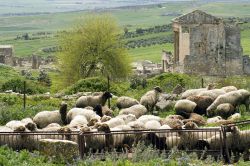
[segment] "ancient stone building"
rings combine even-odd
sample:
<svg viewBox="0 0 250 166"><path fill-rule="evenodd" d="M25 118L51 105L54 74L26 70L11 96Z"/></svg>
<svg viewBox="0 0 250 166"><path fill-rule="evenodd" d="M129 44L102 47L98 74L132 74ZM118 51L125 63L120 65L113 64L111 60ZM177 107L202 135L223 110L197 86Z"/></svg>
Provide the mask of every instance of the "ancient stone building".
<svg viewBox="0 0 250 166"><path fill-rule="evenodd" d="M172 72L173 70L172 55L172 53L164 50L162 50L162 58L161 56L162 64L162 68L163 72Z"/></svg>
<svg viewBox="0 0 250 166"><path fill-rule="evenodd" d="M13 46L9 45L0 45L0 63L6 64L9 65L13 65L13 59L12 61L13 53Z"/></svg>
<svg viewBox="0 0 250 166"><path fill-rule="evenodd" d="M246 57L243 59L241 43L240 38L240 29L237 23L226 23L223 19L218 18L199 10L196 10L192 12L178 17L173 20L174 41L174 70L178 72L182 72L191 74L212 75L222 76L229 75L233 75L250 74L248 69L249 59Z"/></svg>

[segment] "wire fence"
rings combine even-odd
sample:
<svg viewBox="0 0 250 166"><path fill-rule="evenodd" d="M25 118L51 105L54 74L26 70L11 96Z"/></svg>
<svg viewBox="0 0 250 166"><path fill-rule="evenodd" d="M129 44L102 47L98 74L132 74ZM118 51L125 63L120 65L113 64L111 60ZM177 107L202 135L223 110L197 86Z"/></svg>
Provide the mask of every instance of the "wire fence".
<svg viewBox="0 0 250 166"><path fill-rule="evenodd" d="M249 160L250 138L250 120L238 122L217 127L193 129L170 129L148 130L125 130L101 132L34 132L0 132L0 145L6 145L15 150L27 149L30 150L35 150L39 149L39 140L44 139L52 139L69 140L78 143L80 157L83 158L93 155L105 154L109 152L121 154L128 153L133 154L136 146L140 143L150 146L154 149L167 154L170 150L174 148L188 152L194 152L201 154L211 155L215 157L223 157L226 162L231 162L232 157L235 156L234 160L237 160L241 154L245 153L245 158Z"/></svg>

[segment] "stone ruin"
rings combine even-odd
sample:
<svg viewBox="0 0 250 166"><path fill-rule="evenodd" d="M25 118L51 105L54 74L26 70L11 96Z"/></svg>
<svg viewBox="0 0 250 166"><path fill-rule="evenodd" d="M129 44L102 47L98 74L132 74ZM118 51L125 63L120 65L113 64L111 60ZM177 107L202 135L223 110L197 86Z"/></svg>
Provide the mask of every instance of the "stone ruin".
<svg viewBox="0 0 250 166"><path fill-rule="evenodd" d="M241 46L240 29L239 25L237 23L233 22L230 23L226 22L220 18L218 18L199 10L196 10L192 12L173 19L174 43L173 71L178 72L192 74L218 76L237 75L250 74L250 60L248 56L243 56L243 50Z"/></svg>
<svg viewBox="0 0 250 166"><path fill-rule="evenodd" d="M13 58L13 46L11 45L0 45L0 63L8 65L13 65L12 56Z"/></svg>

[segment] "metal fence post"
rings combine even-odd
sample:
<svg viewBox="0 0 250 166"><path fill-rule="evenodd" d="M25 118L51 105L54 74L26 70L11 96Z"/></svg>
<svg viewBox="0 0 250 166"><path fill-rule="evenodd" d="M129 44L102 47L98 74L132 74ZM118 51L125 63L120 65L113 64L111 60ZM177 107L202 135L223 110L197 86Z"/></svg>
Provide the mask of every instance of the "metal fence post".
<svg viewBox="0 0 250 166"><path fill-rule="evenodd" d="M107 90L108 88L108 92L110 92L110 78L111 77L107 76L107 81L108 85ZM111 108L110 99L109 97L108 102L108 107Z"/></svg>
<svg viewBox="0 0 250 166"><path fill-rule="evenodd" d="M24 81L24 87L23 96L24 94L23 99L23 108L25 112L26 108L26 81Z"/></svg>
<svg viewBox="0 0 250 166"><path fill-rule="evenodd" d="M230 164L230 158L227 142L227 138L226 133L225 126L221 126L223 137L223 155L225 162Z"/></svg>

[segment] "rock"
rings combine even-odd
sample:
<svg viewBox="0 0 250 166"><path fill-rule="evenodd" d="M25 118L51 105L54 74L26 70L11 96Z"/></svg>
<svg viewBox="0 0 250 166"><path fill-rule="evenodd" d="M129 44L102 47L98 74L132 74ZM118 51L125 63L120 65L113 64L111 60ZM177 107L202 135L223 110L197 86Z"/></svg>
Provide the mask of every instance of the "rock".
<svg viewBox="0 0 250 166"><path fill-rule="evenodd" d="M162 100L156 103L156 109L162 111L168 111L172 108L174 107L175 103L175 101L167 100Z"/></svg>
<svg viewBox="0 0 250 166"><path fill-rule="evenodd" d="M175 94L180 95L183 91L184 93L184 89L181 85L177 84L174 89L173 88L172 94Z"/></svg>
<svg viewBox="0 0 250 166"><path fill-rule="evenodd" d="M42 154L61 160L59 159L72 160L78 157L79 155L79 153L78 144L72 141L65 140L49 139L43 139L39 140L39 147L38 149Z"/></svg>

